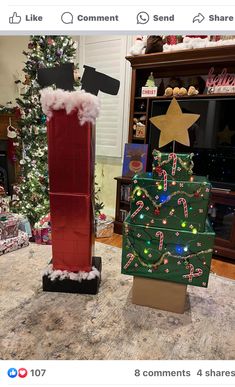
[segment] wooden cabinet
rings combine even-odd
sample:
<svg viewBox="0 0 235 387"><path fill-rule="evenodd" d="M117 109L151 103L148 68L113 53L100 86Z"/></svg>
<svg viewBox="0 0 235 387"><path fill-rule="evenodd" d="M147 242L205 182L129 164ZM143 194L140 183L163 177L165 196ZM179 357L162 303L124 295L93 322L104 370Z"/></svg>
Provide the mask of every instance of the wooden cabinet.
<svg viewBox="0 0 235 387"><path fill-rule="evenodd" d="M214 250L215 255L225 257L231 259L235 259L235 192L222 192L212 188L211 201L209 208L209 211L208 215L216 235Z"/></svg>
<svg viewBox="0 0 235 387"><path fill-rule="evenodd" d="M123 222L127 215L130 210L130 202L131 182L131 178L123 177L115 177L116 182L117 180L116 199L116 208L115 215L114 228L114 232L118 234L122 234L122 228Z"/></svg>
<svg viewBox="0 0 235 387"><path fill-rule="evenodd" d="M129 132L128 143L145 143L150 144L151 140L150 133L150 121L152 105L153 101L171 100L169 97L164 96L164 90L168 80L173 77L178 77L184 80L196 77L205 78L213 65L215 74L219 74L225 67L229 73L235 74L235 46L225 46L223 47L217 47L180 51L176 52L151 54L125 58L130 62L132 69L132 74L130 108ZM214 251L216 255L235 260L235 191L212 189L211 201L209 209L209 217L212 223L216 233L215 247ZM117 183L116 209L115 224L115 232L122 233L122 224L124 215L128 212L130 207L129 200L123 200L123 190L130 190L131 178L116 177ZM158 97L144 98L141 97L141 87L144 86L151 72L158 81ZM221 97L226 98L235 98L235 94L214 94L208 95L203 93L206 84L199 89L199 94L189 98L199 99L217 99ZM144 127L144 130L138 132L134 125L135 121L140 121ZM148 170L151 170L151 162L148 162ZM181 97L181 99L187 99L189 96Z"/></svg>
<svg viewBox="0 0 235 387"><path fill-rule="evenodd" d="M215 47L174 52L152 54L136 56L129 56L125 58L130 62L132 69L131 96L130 101L130 110L129 131L128 142L141 143L149 143L149 130L150 126L149 121L151 110L152 102L156 100L168 100L169 98L164 95L164 91L170 78L179 78L184 82L183 86L189 86L191 82L195 82L196 77L205 78L209 72L210 69L213 65L215 74L219 74L225 67L229 73L235 73L235 46L225 46L221 47ZM152 72L156 81L158 81L158 97L141 98L141 89L145 84L151 72ZM134 128L134 120L139 120L144 124L146 128L144 136L136 136L136 131ZM205 83L198 86L200 93L192 98L214 98L222 96L225 97L225 94L215 94L211 95L203 94ZM180 99L185 99L190 98L187 96L181 96ZM229 98L233 94L228 94Z"/></svg>

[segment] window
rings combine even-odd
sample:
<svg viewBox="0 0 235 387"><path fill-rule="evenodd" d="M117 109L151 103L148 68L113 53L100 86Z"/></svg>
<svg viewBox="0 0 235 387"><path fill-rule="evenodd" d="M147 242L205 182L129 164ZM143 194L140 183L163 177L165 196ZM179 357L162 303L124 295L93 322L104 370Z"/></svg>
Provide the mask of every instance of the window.
<svg viewBox="0 0 235 387"><path fill-rule="evenodd" d="M120 80L120 88L117 96L113 96L100 92L99 97L101 101L101 112L100 116L97 120L96 129L96 152L97 156L103 156L122 157L123 144L127 141L129 114L129 102L130 98L129 94L130 86L130 70L129 63L125 60L125 56L128 55L129 49L133 38L124 36L112 36L88 36L80 37L79 42L79 59L80 73L82 76L84 64L94 67L99 71Z"/></svg>

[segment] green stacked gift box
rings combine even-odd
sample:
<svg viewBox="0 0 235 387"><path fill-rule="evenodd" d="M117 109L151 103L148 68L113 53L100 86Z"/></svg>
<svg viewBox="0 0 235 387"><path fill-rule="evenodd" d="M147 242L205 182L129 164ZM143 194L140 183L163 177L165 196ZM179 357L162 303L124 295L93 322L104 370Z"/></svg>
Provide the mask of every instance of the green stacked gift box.
<svg viewBox="0 0 235 387"><path fill-rule="evenodd" d="M133 224L130 214L124 223L123 246L122 273L135 276L140 276L199 286L207 287L211 261L211 256L214 240L214 233L209 224L206 225L205 232L199 232L195 233L182 230L178 231L173 229L162 229L155 227L147 227Z"/></svg>
<svg viewBox="0 0 235 387"><path fill-rule="evenodd" d="M134 178L132 185L131 210L131 217L132 223L145 226L153 226L165 228L181 229L192 231L192 229L203 232L205 228L205 224L207 213L208 202L210 194L211 186L205 177L197 176L191 178L191 181L184 181L168 180L164 190L164 185L161 181L153 179L152 173L145 173Z"/></svg>
<svg viewBox="0 0 235 387"><path fill-rule="evenodd" d="M173 180L189 181L190 178L193 173L193 168L194 164L192 160L193 156L193 153L187 154L166 153L162 153L158 150L153 150L153 161L152 165L153 177L162 180L164 176L160 174L161 170L164 170L168 176L168 179Z"/></svg>
<svg viewBox="0 0 235 387"><path fill-rule="evenodd" d="M211 186L205 177L192 176L192 154L168 154L154 151L155 159L153 165L153 173L146 173L133 178L130 214L124 223L123 242L122 269L123 274L146 277L206 287L208 282L214 239L214 233L206 217Z"/></svg>

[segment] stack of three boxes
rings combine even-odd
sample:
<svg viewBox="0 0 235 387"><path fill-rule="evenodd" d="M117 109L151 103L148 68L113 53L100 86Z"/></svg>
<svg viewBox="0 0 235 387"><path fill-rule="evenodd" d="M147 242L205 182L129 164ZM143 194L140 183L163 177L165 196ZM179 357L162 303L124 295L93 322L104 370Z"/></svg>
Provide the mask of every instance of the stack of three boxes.
<svg viewBox="0 0 235 387"><path fill-rule="evenodd" d="M214 241L214 233L207 219L207 210L211 186L205 177L192 175L193 163L191 154L162 153L158 151L153 152L154 159L152 172L134 176L132 184L131 211L124 223L123 238L122 273L134 276L132 300L134 303L183 314L185 307L187 285L207 287Z"/></svg>

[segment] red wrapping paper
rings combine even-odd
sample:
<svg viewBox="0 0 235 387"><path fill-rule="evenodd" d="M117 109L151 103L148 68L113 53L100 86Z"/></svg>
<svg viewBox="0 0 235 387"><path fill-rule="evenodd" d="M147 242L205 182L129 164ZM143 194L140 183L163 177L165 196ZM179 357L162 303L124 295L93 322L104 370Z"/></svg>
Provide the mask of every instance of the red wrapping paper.
<svg viewBox="0 0 235 387"><path fill-rule="evenodd" d="M93 185L94 173L94 150L95 146L94 131L88 122L81 126L78 120L77 112L67 115L64 110L53 111L53 116L48 123L48 157L50 181L50 192L56 192L77 193L90 194Z"/></svg>
<svg viewBox="0 0 235 387"><path fill-rule="evenodd" d="M91 124L87 123L80 125L76 112L69 115L66 114L65 110L53 111L53 116L48 123L48 154L49 168L51 220L52 236L52 261L54 269L67 270L73 272L91 270L94 236L93 194L94 174L94 164L95 134Z"/></svg>
<svg viewBox="0 0 235 387"><path fill-rule="evenodd" d="M90 195L60 194L50 193L51 220L52 230L52 241L53 263L54 269L66 270L75 272L80 270L85 271L90 271L91 267L92 247L93 241L92 234L93 236L92 228L93 224L92 219L92 212L91 199Z"/></svg>

